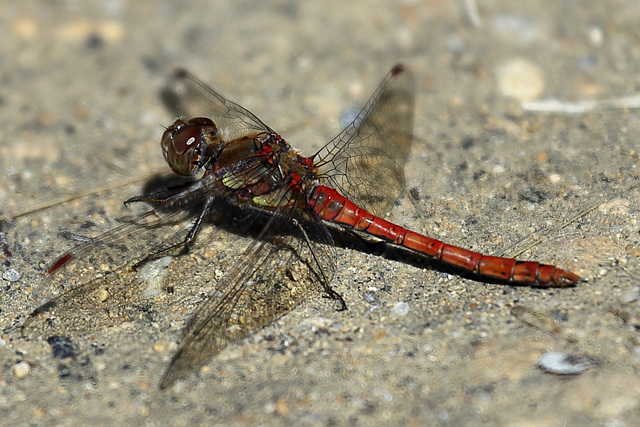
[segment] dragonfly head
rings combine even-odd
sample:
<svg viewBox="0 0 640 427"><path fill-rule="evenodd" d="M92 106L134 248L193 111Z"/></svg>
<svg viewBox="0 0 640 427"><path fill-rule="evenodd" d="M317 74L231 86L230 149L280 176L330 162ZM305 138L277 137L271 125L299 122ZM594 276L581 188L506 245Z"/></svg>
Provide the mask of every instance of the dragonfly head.
<svg viewBox="0 0 640 427"><path fill-rule="evenodd" d="M197 117L186 121L179 119L166 129L162 136L161 143L164 158L175 173L182 176L188 176L197 173L210 159L210 152L207 148L210 144L218 143L220 139L216 125L211 119L201 117Z"/></svg>

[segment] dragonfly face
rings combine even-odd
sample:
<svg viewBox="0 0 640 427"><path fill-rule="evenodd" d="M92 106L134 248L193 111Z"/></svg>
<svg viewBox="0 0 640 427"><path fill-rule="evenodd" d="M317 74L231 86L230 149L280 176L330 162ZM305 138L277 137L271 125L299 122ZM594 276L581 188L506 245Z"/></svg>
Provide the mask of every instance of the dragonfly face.
<svg viewBox="0 0 640 427"><path fill-rule="evenodd" d="M197 117L186 121L178 119L164 132L161 140L161 144L164 157L174 173L183 176L188 176L196 174L210 159L211 148L220 143L220 139L216 125L211 119L201 117Z"/></svg>

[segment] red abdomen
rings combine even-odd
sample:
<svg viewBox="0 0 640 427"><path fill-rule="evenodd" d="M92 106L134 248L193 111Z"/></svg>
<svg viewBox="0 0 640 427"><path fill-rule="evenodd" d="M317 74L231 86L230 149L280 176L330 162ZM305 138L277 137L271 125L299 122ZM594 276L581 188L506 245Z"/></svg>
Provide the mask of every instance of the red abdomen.
<svg viewBox="0 0 640 427"><path fill-rule="evenodd" d="M322 219L372 235L387 241L479 275L516 284L544 287L562 287L571 286L581 281L580 276L553 266L529 261L519 261L515 259L483 255L477 252L444 243L440 241L414 232L378 217L359 207L335 190L325 186L318 186L313 192L309 202L310 206Z"/></svg>

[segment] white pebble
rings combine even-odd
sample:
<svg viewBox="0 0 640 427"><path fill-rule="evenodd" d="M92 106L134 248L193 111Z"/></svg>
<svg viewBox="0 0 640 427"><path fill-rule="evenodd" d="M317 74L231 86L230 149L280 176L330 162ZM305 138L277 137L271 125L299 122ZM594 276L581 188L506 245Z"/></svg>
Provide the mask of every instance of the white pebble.
<svg viewBox="0 0 640 427"><path fill-rule="evenodd" d="M172 261L173 257L169 256L164 257L147 262L138 272L137 277L141 282L145 282L147 286L143 292L143 295L147 297L158 297L162 292L162 284L169 271L169 267Z"/></svg>
<svg viewBox="0 0 640 427"><path fill-rule="evenodd" d="M510 97L520 101L528 101L536 98L543 92L545 85L544 73L538 65L530 61L520 58L513 58L503 63L497 67L496 72L499 89L504 96Z"/></svg>
<svg viewBox="0 0 640 427"><path fill-rule="evenodd" d="M562 375L573 375L580 374L593 365L593 362L588 357L571 355L558 352L547 352L538 360L538 366L546 372Z"/></svg>
<svg viewBox="0 0 640 427"><path fill-rule="evenodd" d="M396 303L393 309L394 313L398 316L403 317L407 315L409 311L409 305L405 302L400 302Z"/></svg>
<svg viewBox="0 0 640 427"><path fill-rule="evenodd" d="M21 275L20 274L17 270L13 269L9 269L3 273L2 276L3 279L10 282L14 282L20 279Z"/></svg>
<svg viewBox="0 0 640 427"><path fill-rule="evenodd" d="M31 368L28 362L24 361L22 361L12 366L12 372L15 378L23 378L29 375Z"/></svg>

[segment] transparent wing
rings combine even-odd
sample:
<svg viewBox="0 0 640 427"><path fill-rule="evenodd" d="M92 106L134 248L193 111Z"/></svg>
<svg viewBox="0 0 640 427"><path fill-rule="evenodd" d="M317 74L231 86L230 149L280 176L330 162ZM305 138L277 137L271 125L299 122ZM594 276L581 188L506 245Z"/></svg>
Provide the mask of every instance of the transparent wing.
<svg viewBox="0 0 640 427"><path fill-rule="evenodd" d="M153 197L170 197L164 204L130 219L124 220L123 224L94 238L86 238L85 242L73 248L62 256L50 267L51 273L36 290L36 299L49 300L34 311L23 327L23 332L30 334L37 331L40 335L65 335L69 333L93 331L115 325L139 313L148 312L158 291L149 288L154 284L138 277L139 273L130 267L152 256L174 255L182 249L180 245L193 225L193 221L202 205L196 199L209 193L210 180L203 179L178 190L161 190L153 193ZM199 237L205 242L220 239L225 230L215 227L206 227ZM184 203L188 200L194 203L193 209L185 208ZM162 252L174 245L174 251ZM49 296L57 294L61 294L50 300ZM145 264L139 271L144 272Z"/></svg>
<svg viewBox="0 0 640 427"><path fill-rule="evenodd" d="M35 290L35 299L42 299L84 284L99 275L133 265L156 253L183 241L195 218L204 198L212 194L213 181L209 176L178 189L156 191L153 195L158 199L167 199L162 203L158 203L155 209L148 210L144 213L123 219L121 225L93 238L85 237L83 242L69 250L50 266L50 274ZM189 202L189 207L185 206Z"/></svg>
<svg viewBox="0 0 640 427"><path fill-rule="evenodd" d="M167 303L158 292L152 291L146 292L145 282L139 280L136 272L126 268L107 273L103 276L83 284L63 293L59 296L48 301L32 312L22 327L22 336L29 337L73 336L77 334L85 334L118 325L126 321L154 321L154 314L159 309L158 304Z"/></svg>
<svg viewBox="0 0 640 427"><path fill-rule="evenodd" d="M186 118L201 117L207 117L212 119L222 134L224 140L228 141L252 132L273 131L251 112L239 105L228 100L184 69L178 69L173 72L166 87L162 92L163 101L169 110L177 112L181 116Z"/></svg>
<svg viewBox="0 0 640 427"><path fill-rule="evenodd" d="M315 215L301 210L292 209L283 216L278 213L271 217L260 236L248 247L243 256L223 278L217 291L195 315L185 331L179 347L166 371L160 384L160 388L165 388L207 363L228 344L243 338L281 317L311 295L323 292L342 302L340 296L330 289L329 284L335 269L335 251L329 231L315 219Z"/></svg>
<svg viewBox="0 0 640 427"><path fill-rule="evenodd" d="M412 143L413 121L415 98L414 80L409 70L402 65L396 65L387 75L352 123L313 156L322 176L328 181L328 185L334 187L361 207L378 216L385 216L405 188L404 166Z"/></svg>
<svg viewBox="0 0 640 427"><path fill-rule="evenodd" d="M142 328L159 322L167 316L175 320L186 320L191 309L202 303L201 294L210 292L209 282L217 269L238 252L237 248L248 245L254 239L235 235L216 227L205 227L199 236L199 240L191 252L194 256L165 257L146 263L136 270L127 267L107 272L75 287L50 300L33 311L21 329L25 337L41 337L81 335L120 325L124 322L132 322ZM215 251L211 243L216 242Z"/></svg>

